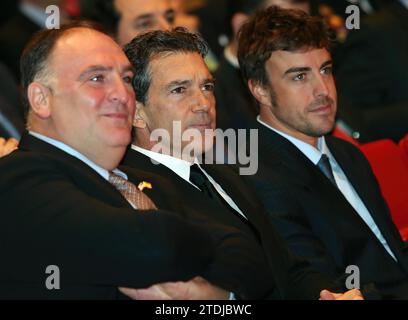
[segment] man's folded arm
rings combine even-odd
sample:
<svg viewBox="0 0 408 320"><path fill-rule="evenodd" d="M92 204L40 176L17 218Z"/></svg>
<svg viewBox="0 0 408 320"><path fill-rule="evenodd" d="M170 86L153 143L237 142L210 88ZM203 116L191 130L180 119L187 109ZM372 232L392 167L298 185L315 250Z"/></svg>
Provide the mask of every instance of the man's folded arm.
<svg viewBox="0 0 408 320"><path fill-rule="evenodd" d="M82 282L106 285L144 287L160 282L188 280L204 272L212 259L214 245L210 236L199 227L182 220L173 213L162 211L139 211L123 208L116 208L87 195L64 177L52 172L45 172L42 174L22 177L20 182L15 181L5 190L1 190L2 216L2 251L7 253L8 257L3 265L3 276L7 279L26 277L32 280L39 276L42 281L47 265L56 265L60 268L61 278L68 282Z"/></svg>

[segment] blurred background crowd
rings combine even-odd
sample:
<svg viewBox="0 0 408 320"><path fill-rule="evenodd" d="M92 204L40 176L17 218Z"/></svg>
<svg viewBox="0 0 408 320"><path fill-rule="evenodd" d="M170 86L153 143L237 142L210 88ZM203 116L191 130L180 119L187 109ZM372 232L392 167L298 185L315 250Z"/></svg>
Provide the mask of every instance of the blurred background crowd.
<svg viewBox="0 0 408 320"><path fill-rule="evenodd" d="M240 77L236 53L237 42L236 38L239 28L251 13L260 8L272 5L301 9L313 15L320 15L326 18L328 24L332 27L336 42L333 47L334 66L339 98L339 110L336 130L357 143L362 143L387 138L397 142L404 137L408 130L408 6L405 0L268 0L261 1L221 0L108 0L5 0L0 3L0 78L0 137L18 139L24 127L23 113L20 106L19 89L19 57L24 46L32 34L45 26L46 17L45 8L53 4L60 8L61 22L71 19L87 19L96 20L109 30L121 45L127 44L135 35L148 30L184 26L190 30L200 32L210 45L211 53L206 61L217 78L217 123L219 128L246 128L248 124L257 114L256 106ZM358 5L361 29L347 30L344 23L351 13L345 9L351 5Z"/></svg>

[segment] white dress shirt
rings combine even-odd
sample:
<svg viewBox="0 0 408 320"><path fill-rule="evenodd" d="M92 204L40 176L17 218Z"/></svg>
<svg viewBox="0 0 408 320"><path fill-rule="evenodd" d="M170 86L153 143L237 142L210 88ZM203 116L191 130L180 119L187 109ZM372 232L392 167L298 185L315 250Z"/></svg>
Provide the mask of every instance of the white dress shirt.
<svg viewBox="0 0 408 320"><path fill-rule="evenodd" d="M282 136L288 140L294 145L316 166L323 154L326 154L329 160L333 173L338 188L346 199L372 231L383 246L392 257L397 260L374 220L358 194L347 178L345 174L328 148L324 137L320 137L316 148L311 145L278 130L272 127L261 120L259 116L257 118L258 122Z"/></svg>
<svg viewBox="0 0 408 320"><path fill-rule="evenodd" d="M224 56L227 61L236 69L239 70L240 68L238 59L232 52L230 47L228 46L226 46L224 50Z"/></svg>
<svg viewBox="0 0 408 320"><path fill-rule="evenodd" d="M408 0L400 0L403 5L408 9Z"/></svg>
<svg viewBox="0 0 408 320"><path fill-rule="evenodd" d="M195 163L201 170L220 195L234 210L245 218L247 218L232 199L212 177L200 166L196 159L194 163L193 163L174 157L168 155L155 152L134 145L130 147L135 151L139 152L147 156L152 160L165 166L196 188L199 189L197 186L190 182L190 167Z"/></svg>

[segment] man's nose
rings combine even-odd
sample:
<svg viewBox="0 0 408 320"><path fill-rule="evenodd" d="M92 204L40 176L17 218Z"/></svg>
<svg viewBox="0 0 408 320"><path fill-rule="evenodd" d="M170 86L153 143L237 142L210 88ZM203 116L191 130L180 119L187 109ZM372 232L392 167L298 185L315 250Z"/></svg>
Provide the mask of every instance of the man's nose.
<svg viewBox="0 0 408 320"><path fill-rule="evenodd" d="M328 78L319 74L315 79L314 84L314 96L328 96L330 92L329 88L331 79Z"/></svg>
<svg viewBox="0 0 408 320"><path fill-rule="evenodd" d="M158 21L158 29L165 31L171 30L173 28L173 24L168 21L165 17L160 17Z"/></svg>
<svg viewBox="0 0 408 320"><path fill-rule="evenodd" d="M117 76L113 82L110 94L110 99L113 101L117 101L122 104L127 104L130 98L131 99L132 97L132 90L129 84L126 83L124 79L121 78L123 77Z"/></svg>
<svg viewBox="0 0 408 320"><path fill-rule="evenodd" d="M197 90L195 94L195 96L193 100L194 102L193 107L193 111L196 112L206 112L209 110L210 106L210 98L206 96L206 94L201 90Z"/></svg>

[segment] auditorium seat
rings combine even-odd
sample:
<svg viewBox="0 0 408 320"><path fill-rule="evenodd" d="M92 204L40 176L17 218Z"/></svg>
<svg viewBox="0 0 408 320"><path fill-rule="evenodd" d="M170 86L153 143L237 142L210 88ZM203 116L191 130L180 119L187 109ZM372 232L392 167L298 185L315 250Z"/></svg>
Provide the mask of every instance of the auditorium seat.
<svg viewBox="0 0 408 320"><path fill-rule="evenodd" d="M363 144L358 144L356 140L346 134L339 129L335 129L332 135L343 139L352 143L360 148L367 158L380 185L383 195L390 209L393 220L397 227L403 239L408 242L408 135L400 141L398 145L391 140L385 139Z"/></svg>
<svg viewBox="0 0 408 320"><path fill-rule="evenodd" d="M391 140L380 140L361 145L360 146L361 151L366 155L379 182L383 194L390 208L394 222L400 231L404 240L408 240L408 163L406 160L407 155L403 153L401 148Z"/></svg>

